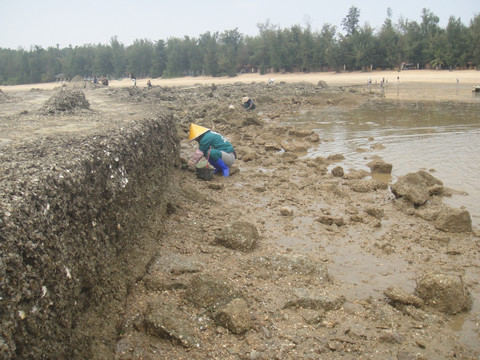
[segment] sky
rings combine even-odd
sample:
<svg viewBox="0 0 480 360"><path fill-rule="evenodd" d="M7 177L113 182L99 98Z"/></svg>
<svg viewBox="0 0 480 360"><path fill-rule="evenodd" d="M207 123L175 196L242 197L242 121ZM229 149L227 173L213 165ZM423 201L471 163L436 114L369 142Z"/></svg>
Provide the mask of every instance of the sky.
<svg viewBox="0 0 480 360"><path fill-rule="evenodd" d="M387 7L392 9L392 20L395 25L400 18L421 22L422 8L428 9L440 19L439 25L445 28L451 15L459 19L467 26L476 14L480 14L480 0L405 0L401 1L353 0L248 0L240 1L218 0L31 0L0 0L0 48L22 49L29 50L34 46L40 46L44 48L59 46L60 48L90 44L109 44L112 37L116 36L118 41L128 46L138 39L147 39L152 41L163 40L173 37L196 37L207 32L221 32L237 28L242 35L258 36L258 24L270 23L281 28L287 28L294 25L305 27L309 24L313 31L320 30L324 24L336 25L338 32L343 32L341 24L351 6L357 7L360 11L360 26L368 24L378 31L387 17Z"/></svg>

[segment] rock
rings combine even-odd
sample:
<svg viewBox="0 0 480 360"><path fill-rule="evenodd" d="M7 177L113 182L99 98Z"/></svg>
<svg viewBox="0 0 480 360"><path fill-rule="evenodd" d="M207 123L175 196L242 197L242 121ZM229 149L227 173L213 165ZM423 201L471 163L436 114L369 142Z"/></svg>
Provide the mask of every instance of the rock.
<svg viewBox="0 0 480 360"><path fill-rule="evenodd" d="M280 210L280 214L283 216L292 216L293 214L293 210L289 207L282 207Z"/></svg>
<svg viewBox="0 0 480 360"><path fill-rule="evenodd" d="M284 162L292 164L296 162L298 158L298 156L290 152L285 152L281 154L281 157Z"/></svg>
<svg viewBox="0 0 480 360"><path fill-rule="evenodd" d="M194 346L197 342L192 333L190 333L191 326L186 319L183 319L181 312L171 307L166 307L162 304L157 302L149 304L149 305L144 315L144 325L147 332L151 335L170 340L183 346L189 348Z"/></svg>
<svg viewBox="0 0 480 360"><path fill-rule="evenodd" d="M386 189L388 188L388 184L379 181L374 179L355 179L349 181L348 184L351 188L354 191L360 193L366 193L375 191L381 189Z"/></svg>
<svg viewBox="0 0 480 360"><path fill-rule="evenodd" d="M236 297L241 297L241 293L228 283L226 279L219 278L204 274L197 274L192 279L185 293L185 298L192 302L195 306L208 308L220 306L226 304Z"/></svg>
<svg viewBox="0 0 480 360"><path fill-rule="evenodd" d="M385 161L376 159L370 162L366 165L371 169L371 173L376 174L391 174L392 168L392 164L386 163Z"/></svg>
<svg viewBox="0 0 480 360"><path fill-rule="evenodd" d="M370 175L370 173L364 170L357 170L353 169L348 172L348 173L344 175L344 178L350 180L358 179L362 179Z"/></svg>
<svg viewBox="0 0 480 360"><path fill-rule="evenodd" d="M340 154L332 154L327 157L327 161L331 163L332 163L344 160L345 159L344 155Z"/></svg>
<svg viewBox="0 0 480 360"><path fill-rule="evenodd" d="M314 131L312 130L305 130L291 129L288 131L288 135L293 137L297 137L304 138L310 136L314 134Z"/></svg>
<svg viewBox="0 0 480 360"><path fill-rule="evenodd" d="M256 248L259 238L258 230L253 224L246 222L235 222L224 227L216 237L214 241L214 244L223 246L231 249L248 252L253 250Z"/></svg>
<svg viewBox="0 0 480 360"><path fill-rule="evenodd" d="M409 293L403 289L398 287L389 287L384 291L384 295L388 297L391 301L394 306L397 303L408 305L412 305L416 307L420 307L420 308L424 306L424 301L420 298L414 295Z"/></svg>
<svg viewBox="0 0 480 360"><path fill-rule="evenodd" d="M344 175L344 171L342 167L340 166L338 166L334 168L331 171L332 175L336 177L343 177Z"/></svg>
<svg viewBox="0 0 480 360"><path fill-rule="evenodd" d="M470 214L467 210L463 209L457 209L449 207L444 207L438 214L436 218L435 227L440 230L447 232L455 233L470 232L472 231L472 223L471 219Z"/></svg>
<svg viewBox="0 0 480 360"><path fill-rule="evenodd" d="M396 183L391 185L391 189L396 198L400 198L404 197L414 204L417 205L423 205L429 198L430 194L430 188L434 189L438 193L438 186L443 185L441 181L424 171L419 171L416 173L410 173L402 177L400 177Z"/></svg>
<svg viewBox="0 0 480 360"><path fill-rule="evenodd" d="M385 149L385 146L383 144L379 143L375 143L370 146L370 149L375 150L381 150Z"/></svg>
<svg viewBox="0 0 480 360"><path fill-rule="evenodd" d="M426 304L435 308L442 312L449 314L455 314L464 311L470 310L472 305L472 299L468 291L464 286L462 278L460 275L454 275L438 273L428 273L417 280L416 293Z"/></svg>
<svg viewBox="0 0 480 360"><path fill-rule="evenodd" d="M376 207L367 207L365 210L366 213L375 218L379 220L383 219L385 215L384 210L380 208Z"/></svg>
<svg viewBox="0 0 480 360"><path fill-rule="evenodd" d="M239 298L235 298L227 304L219 308L217 312L215 312L214 317L215 320L235 334L243 334L251 328L251 320L248 306L245 300Z"/></svg>
<svg viewBox="0 0 480 360"><path fill-rule="evenodd" d="M315 220L326 225L331 225L336 224L334 225L341 226L345 224L344 219L341 217L336 217L328 215L323 215L318 218Z"/></svg>
<svg viewBox="0 0 480 360"><path fill-rule="evenodd" d="M345 302L346 300L343 295L335 298L331 298L327 297L322 294L317 294L306 289L298 288L300 289L294 289L294 299L290 300L282 307L283 309L292 308L299 308L328 311L339 309Z"/></svg>

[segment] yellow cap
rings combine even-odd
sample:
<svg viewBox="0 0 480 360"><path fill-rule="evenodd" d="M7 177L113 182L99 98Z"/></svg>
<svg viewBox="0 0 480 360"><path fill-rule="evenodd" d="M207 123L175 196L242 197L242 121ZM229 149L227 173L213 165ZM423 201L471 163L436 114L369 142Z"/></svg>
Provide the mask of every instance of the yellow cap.
<svg viewBox="0 0 480 360"><path fill-rule="evenodd" d="M210 129L197 125L192 123L190 126L189 134L188 137L188 141L191 141L197 138L208 131L210 131Z"/></svg>

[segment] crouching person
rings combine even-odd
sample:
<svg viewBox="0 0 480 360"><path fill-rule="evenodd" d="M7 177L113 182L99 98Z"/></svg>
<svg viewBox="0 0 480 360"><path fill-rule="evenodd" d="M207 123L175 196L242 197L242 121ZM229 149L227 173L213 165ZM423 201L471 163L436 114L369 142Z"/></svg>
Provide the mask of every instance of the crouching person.
<svg viewBox="0 0 480 360"><path fill-rule="evenodd" d="M189 142L194 140L198 142L199 148L192 157L189 163L193 166L204 156L214 168L214 173L221 173L224 177L228 177L230 173L230 168L233 164L236 158L234 147L222 135L207 128L195 124L191 124L188 138Z"/></svg>

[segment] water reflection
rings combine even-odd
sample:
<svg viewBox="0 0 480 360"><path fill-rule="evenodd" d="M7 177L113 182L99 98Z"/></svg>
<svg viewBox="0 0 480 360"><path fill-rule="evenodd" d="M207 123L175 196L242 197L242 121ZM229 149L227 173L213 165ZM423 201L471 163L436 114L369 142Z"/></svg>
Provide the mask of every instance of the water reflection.
<svg viewBox="0 0 480 360"><path fill-rule="evenodd" d="M448 187L469 195L455 195L451 198L446 198L445 202L455 207L465 206L470 212L474 226L480 227L480 187L478 181L480 174L478 163L480 159L480 103L403 102L381 101L373 101L355 110L348 111L335 107L331 107L318 111L305 113L298 117L290 119L290 124L316 130L323 141L320 145L310 150L309 156L325 156L340 153L346 157L341 164L345 169L362 169L370 171L366 165L374 155L380 155L386 162L393 163L392 182L398 177L422 169L430 171ZM395 85L387 87L387 92Z"/></svg>

